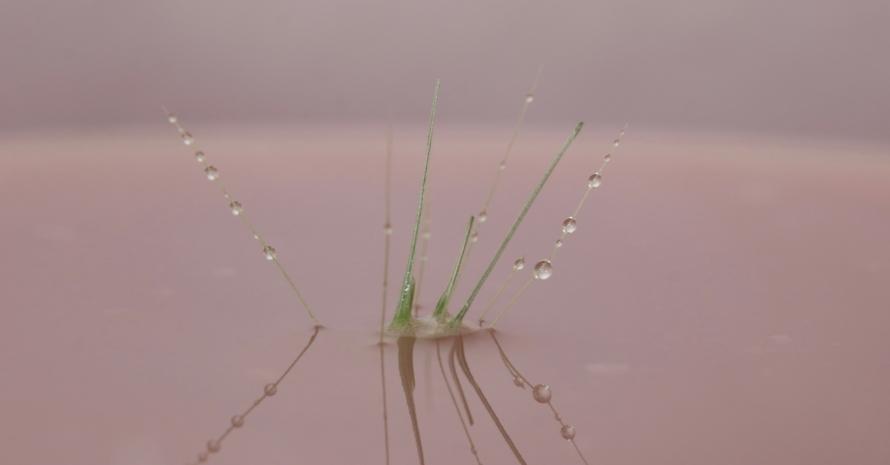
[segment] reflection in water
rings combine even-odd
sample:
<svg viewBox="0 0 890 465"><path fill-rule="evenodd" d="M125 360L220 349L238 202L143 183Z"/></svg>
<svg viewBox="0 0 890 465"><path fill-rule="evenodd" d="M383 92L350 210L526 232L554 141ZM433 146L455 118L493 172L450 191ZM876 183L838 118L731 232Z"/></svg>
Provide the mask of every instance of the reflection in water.
<svg viewBox="0 0 890 465"><path fill-rule="evenodd" d="M523 387L527 386L532 389L533 398L540 403L546 403L554 415L555 420L560 424L560 432L563 438L569 441L573 446L582 462L586 465L589 463L574 440L575 434L575 430L573 426L565 422L562 417L554 406L551 399L551 393L549 385L541 384L534 385L512 364L495 335L495 330L487 330L497 347L502 360L513 377L514 383L519 387Z"/></svg>
<svg viewBox="0 0 890 465"><path fill-rule="evenodd" d="M210 455L220 451L223 442L233 430L243 427L248 416L267 398L274 396L277 392L279 386L313 344L322 326L315 326L312 333L309 338L307 343L289 365L275 381L264 386L263 394L252 403L247 409L231 418L230 426L218 437L207 441L206 450L198 454L196 463L206 462Z"/></svg>

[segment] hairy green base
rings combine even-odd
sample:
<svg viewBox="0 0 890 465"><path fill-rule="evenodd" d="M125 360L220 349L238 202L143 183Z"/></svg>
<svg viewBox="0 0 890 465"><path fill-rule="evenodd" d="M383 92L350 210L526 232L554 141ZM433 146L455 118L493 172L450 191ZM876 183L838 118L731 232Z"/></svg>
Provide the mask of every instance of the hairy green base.
<svg viewBox="0 0 890 465"><path fill-rule="evenodd" d="M410 336L418 339L434 339L452 337L460 335L467 335L480 330L480 328L471 326L465 324L455 325L450 322L444 322L432 316L427 316L412 319L408 324L402 326L396 327L391 326L385 333L387 336L394 337Z"/></svg>

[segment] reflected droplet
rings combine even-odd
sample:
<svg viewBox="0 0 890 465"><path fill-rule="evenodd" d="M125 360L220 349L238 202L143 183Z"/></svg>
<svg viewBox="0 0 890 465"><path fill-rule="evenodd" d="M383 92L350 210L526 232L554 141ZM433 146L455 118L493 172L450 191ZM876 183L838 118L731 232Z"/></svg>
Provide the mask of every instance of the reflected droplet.
<svg viewBox="0 0 890 465"><path fill-rule="evenodd" d="M479 223L484 223L487 219L487 212L486 210L482 210L478 215L478 217L477 218Z"/></svg>
<svg viewBox="0 0 890 465"><path fill-rule="evenodd" d="M548 403L551 398L551 394L550 387L547 385L539 384L533 387L533 396L536 401L540 403Z"/></svg>
<svg viewBox="0 0 890 465"><path fill-rule="evenodd" d="M269 261L275 260L276 256L277 256L277 252L274 247L273 248L271 245L267 245L263 247L263 253L267 260L271 260Z"/></svg>
<svg viewBox="0 0 890 465"><path fill-rule="evenodd" d="M198 163L202 163L206 160L205 154L203 151L198 151L194 153L195 159Z"/></svg>
<svg viewBox="0 0 890 465"><path fill-rule="evenodd" d="M387 223L384 226L384 233L387 235L392 235L393 231L393 228L391 224Z"/></svg>
<svg viewBox="0 0 890 465"><path fill-rule="evenodd" d="M208 459L208 455L206 452L202 452L198 454L198 461L202 463L207 461Z"/></svg>
<svg viewBox="0 0 890 465"><path fill-rule="evenodd" d="M534 95L530 93L526 95L525 100L526 103L532 103L534 100Z"/></svg>
<svg viewBox="0 0 890 465"><path fill-rule="evenodd" d="M219 442L215 440L209 440L207 443L207 448L208 452L213 453L219 452L221 446Z"/></svg>
<svg viewBox="0 0 890 465"><path fill-rule="evenodd" d="M277 392L277 385L273 383L268 383L264 388L264 394L267 396L274 396Z"/></svg>
<svg viewBox="0 0 890 465"><path fill-rule="evenodd" d="M181 137L182 137L183 142L186 146L190 146L194 144L195 141L193 137L190 133L186 131L187 132L183 132Z"/></svg>
<svg viewBox="0 0 890 465"><path fill-rule="evenodd" d="M562 437L567 440L572 440L575 436L575 429L573 426L569 425L563 425L560 432Z"/></svg>
<svg viewBox="0 0 890 465"><path fill-rule="evenodd" d="M613 142L613 147L618 147L620 144L620 139L615 139Z"/></svg>
<svg viewBox="0 0 890 465"><path fill-rule="evenodd" d="M575 232L577 228L576 220L572 217L569 217L564 220L562 224L562 228L563 232L567 234L571 234Z"/></svg>
<svg viewBox="0 0 890 465"><path fill-rule="evenodd" d="M243 207L241 203L237 201L234 201L229 204L231 211L234 216L237 216L243 213Z"/></svg>
<svg viewBox="0 0 890 465"><path fill-rule="evenodd" d="M236 415L231 418L231 423L233 427L238 428L242 427L243 426L245 421L243 416L241 415Z"/></svg>
<svg viewBox="0 0 890 465"><path fill-rule="evenodd" d="M514 377L513 382L515 386L519 387L523 387L524 385L524 384L521 378L517 376L518 377Z"/></svg>
<svg viewBox="0 0 890 465"><path fill-rule="evenodd" d="M506 166L506 161L501 161L498 166L498 170L501 171L505 170Z"/></svg>
<svg viewBox="0 0 890 465"><path fill-rule="evenodd" d="M217 169L213 165L206 167L204 171L206 176L208 180L212 181L218 179L219 177L219 173Z"/></svg>
<svg viewBox="0 0 890 465"><path fill-rule="evenodd" d="M474 232L473 233L470 238L471 242L476 243L478 240L478 233Z"/></svg>
<svg viewBox="0 0 890 465"><path fill-rule="evenodd" d="M562 247L564 243L562 239L557 239L555 243L555 247L557 248L561 248Z"/></svg>
<svg viewBox="0 0 890 465"><path fill-rule="evenodd" d="M594 172L588 179L588 188L592 189L595 188L599 188L602 183L602 177L598 172Z"/></svg>
<svg viewBox="0 0 890 465"><path fill-rule="evenodd" d="M524 257L520 257L515 260L513 264L513 270L516 271L520 271L524 269L525 265Z"/></svg>
<svg viewBox="0 0 890 465"><path fill-rule="evenodd" d="M552 275L552 263L548 260L543 260L538 262L535 266L534 271L534 275L536 279L543 280L549 279Z"/></svg>
<svg viewBox="0 0 890 465"><path fill-rule="evenodd" d="M612 155L607 153L603 158L604 161L606 162L610 162L612 158Z"/></svg>

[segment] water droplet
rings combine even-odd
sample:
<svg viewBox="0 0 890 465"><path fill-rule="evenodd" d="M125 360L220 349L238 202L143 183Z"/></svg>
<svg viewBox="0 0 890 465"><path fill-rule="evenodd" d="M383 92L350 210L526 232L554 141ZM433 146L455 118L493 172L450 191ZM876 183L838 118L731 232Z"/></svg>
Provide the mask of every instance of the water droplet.
<svg viewBox="0 0 890 465"><path fill-rule="evenodd" d="M198 163L202 163L206 160L205 154L203 151L198 151L194 153L195 159Z"/></svg>
<svg viewBox="0 0 890 465"><path fill-rule="evenodd" d="M213 165L206 167L204 170L206 176L208 180L213 181L219 178L219 173L217 169Z"/></svg>
<svg viewBox="0 0 890 465"><path fill-rule="evenodd" d="M432 234L428 231L424 231L422 234L422 238L426 240L430 239L431 235Z"/></svg>
<svg viewBox="0 0 890 465"><path fill-rule="evenodd" d="M520 271L524 269L525 265L524 257L520 257L515 260L513 264L513 270L516 271Z"/></svg>
<svg viewBox="0 0 890 465"><path fill-rule="evenodd" d="M470 239L472 243L476 243L478 240L478 234L477 232L473 232Z"/></svg>
<svg viewBox="0 0 890 465"><path fill-rule="evenodd" d="M525 99L526 103L532 103L534 100L534 95L530 93L526 95Z"/></svg>
<svg viewBox="0 0 890 465"><path fill-rule="evenodd" d="M198 454L198 461L202 463L207 461L208 459L208 455L206 452L202 452Z"/></svg>
<svg viewBox="0 0 890 465"><path fill-rule="evenodd" d="M500 171L504 171L506 167L506 161L501 161L498 166L498 170Z"/></svg>
<svg viewBox="0 0 890 465"><path fill-rule="evenodd" d="M171 124L175 124L178 122L178 118L177 115L171 113L170 115L169 113L167 118L169 123Z"/></svg>
<svg viewBox="0 0 890 465"><path fill-rule="evenodd" d="M260 240L260 236L257 234L253 234L253 238L256 240Z"/></svg>
<svg viewBox="0 0 890 465"><path fill-rule="evenodd" d="M549 279L552 275L552 263L548 260L543 260L538 262L535 266L534 271L534 275L536 279L540 280L544 280Z"/></svg>
<svg viewBox="0 0 890 465"><path fill-rule="evenodd" d="M548 403L551 398L551 394L550 387L547 385L539 384L534 386L533 391L533 396L536 401L540 403Z"/></svg>
<svg viewBox="0 0 890 465"><path fill-rule="evenodd" d="M563 240L561 239L557 239L555 243L555 247L557 248L561 248L564 244Z"/></svg>
<svg viewBox="0 0 890 465"><path fill-rule="evenodd" d="M183 132L181 137L182 137L183 142L186 146L190 146L194 144L195 141L193 137L190 133L186 131L187 132Z"/></svg>
<svg viewBox="0 0 890 465"><path fill-rule="evenodd" d="M513 378L513 381L514 385L518 387L523 387L524 385L524 384L521 378L517 376Z"/></svg>
<svg viewBox="0 0 890 465"><path fill-rule="evenodd" d="M613 147L618 147L620 144L620 139L615 139L613 142Z"/></svg>
<svg viewBox="0 0 890 465"><path fill-rule="evenodd" d="M567 440L572 440L575 436L575 429L573 426L566 424L567 425L563 425L560 432L562 437Z"/></svg>
<svg viewBox="0 0 890 465"><path fill-rule="evenodd" d="M602 183L602 177L598 172L594 172L588 179L588 188L592 189L595 188L599 188Z"/></svg>
<svg viewBox="0 0 890 465"><path fill-rule="evenodd" d="M218 441L214 440L209 440L207 443L207 451L211 453L215 453L220 451L221 445Z"/></svg>
<svg viewBox="0 0 890 465"><path fill-rule="evenodd" d="M238 428L242 427L243 426L245 421L243 416L241 415L236 415L231 418L231 423L233 427Z"/></svg>
<svg viewBox="0 0 890 465"><path fill-rule="evenodd" d="M569 217L564 220L562 224L562 228L563 232L567 234L571 234L575 232L577 228L576 220L572 217Z"/></svg>
<svg viewBox="0 0 890 465"><path fill-rule="evenodd" d="M487 212L486 210L482 210L478 215L478 217L477 218L479 223L484 223L487 219Z"/></svg>
<svg viewBox="0 0 890 465"><path fill-rule="evenodd" d="M391 224L390 223L386 223L384 226L384 233L387 235L392 235L393 231L393 228Z"/></svg>
<svg viewBox="0 0 890 465"><path fill-rule="evenodd" d="M609 162L611 161L612 157L613 156L609 153L607 153L603 158L604 161L608 163Z"/></svg>
<svg viewBox="0 0 890 465"><path fill-rule="evenodd" d="M243 211L243 207L241 203L237 201L234 201L229 204L231 211L234 216L236 216L240 215Z"/></svg>
<svg viewBox="0 0 890 465"><path fill-rule="evenodd" d="M275 248L270 245L267 245L263 247L263 255L264 253L266 259L271 261L276 259L277 253L275 249Z"/></svg>
<svg viewBox="0 0 890 465"><path fill-rule="evenodd" d="M270 383L264 386L264 394L267 396L274 396L277 392L277 385L273 383Z"/></svg>

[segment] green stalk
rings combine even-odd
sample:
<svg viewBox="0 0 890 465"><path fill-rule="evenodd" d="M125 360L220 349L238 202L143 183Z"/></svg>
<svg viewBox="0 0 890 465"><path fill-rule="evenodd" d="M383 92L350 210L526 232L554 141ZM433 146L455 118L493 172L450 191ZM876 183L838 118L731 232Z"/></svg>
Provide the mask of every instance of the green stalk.
<svg viewBox="0 0 890 465"><path fill-rule="evenodd" d="M416 219L412 234L409 256L400 297L395 314L389 328L395 329L402 328L411 322L414 297L415 283L413 275L413 269L417 240L423 211L425 192L427 184L433 134L435 123L440 82L437 78L435 85L434 96L430 113L426 156L417 212Z"/></svg>
<svg viewBox="0 0 890 465"><path fill-rule="evenodd" d="M495 266L534 202L553 172L555 168L562 158L583 127L583 122L579 122L576 126L559 151L552 160L546 172L536 187L532 192L521 211L503 240L482 276L469 296L466 302L459 312L451 321L451 325L459 325L474 301Z"/></svg>
<svg viewBox="0 0 890 465"><path fill-rule="evenodd" d="M465 255L472 233L475 217L471 216L468 223L465 236L458 259L447 287L438 301L433 316L435 319L443 322L447 315L447 308L463 264Z"/></svg>

